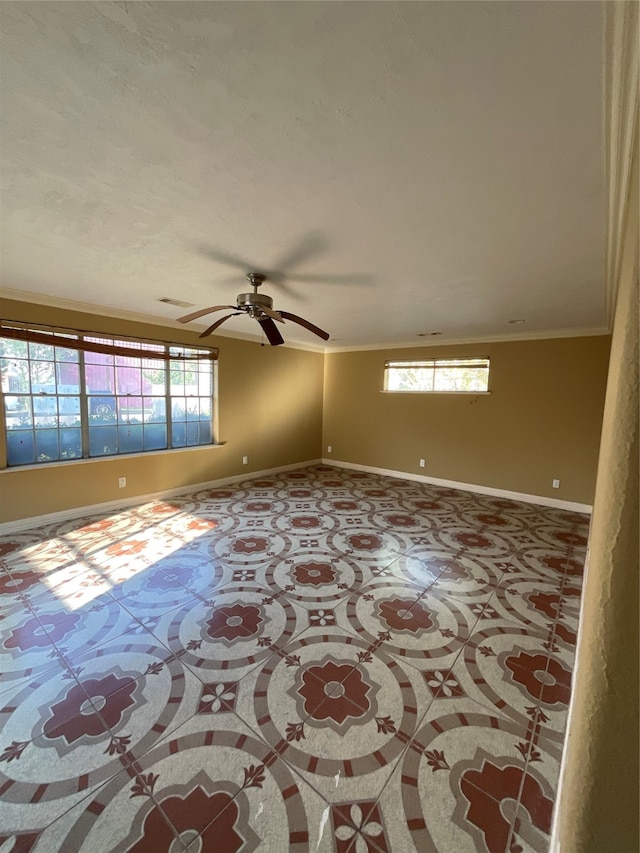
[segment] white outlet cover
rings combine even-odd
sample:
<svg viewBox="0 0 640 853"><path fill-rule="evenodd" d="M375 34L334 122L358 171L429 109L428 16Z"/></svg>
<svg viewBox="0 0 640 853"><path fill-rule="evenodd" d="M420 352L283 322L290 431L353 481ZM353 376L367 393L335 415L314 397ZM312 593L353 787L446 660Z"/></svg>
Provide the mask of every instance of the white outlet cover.
<svg viewBox="0 0 640 853"><path fill-rule="evenodd" d="M333 446L329 445L327 447L327 452L330 453L332 452L332 447Z"/></svg>
<svg viewBox="0 0 640 853"><path fill-rule="evenodd" d="M560 486L560 480L558 479L553 479L552 483L552 487L555 488L559 488Z"/></svg>
<svg viewBox="0 0 640 853"><path fill-rule="evenodd" d="M426 467L425 466L425 459L420 459L419 462L419 466L422 468Z"/></svg>

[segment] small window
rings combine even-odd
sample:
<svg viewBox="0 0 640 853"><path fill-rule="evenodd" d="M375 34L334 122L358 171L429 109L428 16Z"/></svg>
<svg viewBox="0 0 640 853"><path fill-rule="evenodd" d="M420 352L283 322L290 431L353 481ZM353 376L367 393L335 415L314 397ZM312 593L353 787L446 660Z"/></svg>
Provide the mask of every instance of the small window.
<svg viewBox="0 0 640 853"><path fill-rule="evenodd" d="M440 359L417 361L386 361L385 366L384 390L390 392L439 393L479 393L488 391L489 365L489 358L472 358L468 359Z"/></svg>

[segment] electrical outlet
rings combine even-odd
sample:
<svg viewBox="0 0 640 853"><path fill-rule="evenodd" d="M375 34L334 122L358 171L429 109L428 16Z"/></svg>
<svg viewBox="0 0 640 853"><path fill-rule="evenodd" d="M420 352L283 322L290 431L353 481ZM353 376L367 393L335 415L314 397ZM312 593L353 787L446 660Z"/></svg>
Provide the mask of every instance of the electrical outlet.
<svg viewBox="0 0 640 853"><path fill-rule="evenodd" d="M328 445L327 447L327 451L328 453L332 453L332 445Z"/></svg>
<svg viewBox="0 0 640 853"><path fill-rule="evenodd" d="M126 477L120 477L118 481L118 485L120 489L126 487L126 481L127 483Z"/></svg>
<svg viewBox="0 0 640 853"><path fill-rule="evenodd" d="M553 479L552 483L552 487L557 489L558 488L560 487L560 480L558 479Z"/></svg>
<svg viewBox="0 0 640 853"><path fill-rule="evenodd" d="M422 468L424 468L426 463L425 464L425 459L421 458L419 461L419 466Z"/></svg>
<svg viewBox="0 0 640 853"><path fill-rule="evenodd" d="M248 464L248 456L243 456L242 459L242 464L244 465Z"/></svg>

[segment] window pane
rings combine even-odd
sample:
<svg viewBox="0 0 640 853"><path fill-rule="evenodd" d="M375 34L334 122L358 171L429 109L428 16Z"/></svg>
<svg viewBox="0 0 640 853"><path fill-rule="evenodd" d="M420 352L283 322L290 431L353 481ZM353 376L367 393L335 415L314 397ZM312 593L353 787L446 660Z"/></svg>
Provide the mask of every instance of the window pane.
<svg viewBox="0 0 640 853"><path fill-rule="evenodd" d="M194 366L192 363L185 363L185 394L194 396L199 394L199 375L197 362Z"/></svg>
<svg viewBox="0 0 640 853"><path fill-rule="evenodd" d="M30 389L30 379L29 364L27 360L2 358L0 361L0 371L2 378L2 391L5 393L29 393Z"/></svg>
<svg viewBox="0 0 640 853"><path fill-rule="evenodd" d="M53 346L36 343L29 343L28 346L30 359L35 360L49 360L53 361L54 357L54 348Z"/></svg>
<svg viewBox="0 0 640 853"><path fill-rule="evenodd" d="M405 368L387 368L387 390L403 391L419 391L430 390L433 388L434 372L432 368L417 367L409 367Z"/></svg>
<svg viewBox="0 0 640 853"><path fill-rule="evenodd" d="M142 379L143 393L156 396L161 395L165 395L166 381L166 371L163 365L156 367L148 361L143 361Z"/></svg>
<svg viewBox="0 0 640 853"><path fill-rule="evenodd" d="M181 395L185 395L185 376L181 365L174 369L173 362L170 372L170 392L171 396Z"/></svg>
<svg viewBox="0 0 640 853"><path fill-rule="evenodd" d="M210 421L201 421L199 424L199 444L212 444L212 425Z"/></svg>
<svg viewBox="0 0 640 853"><path fill-rule="evenodd" d="M36 431L35 437L36 441L36 457L38 462L54 461L59 458L58 441L58 434L57 429L49 429L47 430Z"/></svg>
<svg viewBox="0 0 640 853"><path fill-rule="evenodd" d="M96 394L113 393L115 388L114 375L114 371L112 367L99 364L85 364L85 377L87 392L89 394Z"/></svg>
<svg viewBox="0 0 640 853"><path fill-rule="evenodd" d="M57 362L64 362L77 363L79 360L79 355L78 351L59 346L55 348L55 358Z"/></svg>
<svg viewBox="0 0 640 853"><path fill-rule="evenodd" d="M172 447L182 447L186 446L186 423L172 423Z"/></svg>
<svg viewBox="0 0 640 853"><path fill-rule="evenodd" d="M160 422L166 422L166 399L163 397L144 397L144 419L145 423Z"/></svg>
<svg viewBox="0 0 640 853"><path fill-rule="evenodd" d="M140 368L128 366L130 367L116 366L116 373L117 392L120 394L141 394L141 372Z"/></svg>
<svg viewBox="0 0 640 853"><path fill-rule="evenodd" d="M152 450L163 449L167 447L167 430L166 423L154 423L144 425L144 450Z"/></svg>
<svg viewBox="0 0 640 853"><path fill-rule="evenodd" d="M200 412L199 416L201 421L207 420L211 420L212 416L212 401L210 397L201 397L199 400L199 408Z"/></svg>
<svg viewBox="0 0 640 853"><path fill-rule="evenodd" d="M5 399L5 409L7 425L10 429L29 427L33 426L32 413L31 397L27 396L7 396Z"/></svg>
<svg viewBox="0 0 640 853"><path fill-rule="evenodd" d="M58 397L58 406L60 414L63 415L74 416L78 418L80 417L80 397L72 396L66 396L62 397Z"/></svg>
<svg viewBox="0 0 640 853"><path fill-rule="evenodd" d="M14 465L29 464L35 462L35 445L33 432L29 430L22 430L20 431L12 431L7 433L7 457L8 465Z"/></svg>
<svg viewBox="0 0 640 853"><path fill-rule="evenodd" d="M117 427L113 426L108 427L102 426L93 427L89 426L89 455L93 456L112 455L117 453L118 445Z"/></svg>
<svg viewBox="0 0 640 853"><path fill-rule="evenodd" d="M435 389L445 391L487 391L488 370L482 368L436 368L436 374Z"/></svg>
<svg viewBox="0 0 640 853"><path fill-rule="evenodd" d="M141 397L124 397L118 399L118 419L119 423L141 423L143 418L143 405Z"/></svg>
<svg viewBox="0 0 640 853"><path fill-rule="evenodd" d="M198 388L197 393L202 396L202 395L206 395L210 396L212 392L211 381L212 378L210 373L204 373L200 372L198 376Z"/></svg>
<svg viewBox="0 0 640 853"><path fill-rule="evenodd" d="M60 451L60 459L82 458L82 442L81 431L78 427L74 429L62 429L59 431Z"/></svg>
<svg viewBox="0 0 640 853"><path fill-rule="evenodd" d="M90 424L104 424L115 423L116 419L116 398L109 396L94 396L89 398L89 418Z"/></svg>
<svg viewBox="0 0 640 853"><path fill-rule="evenodd" d="M172 421L183 421L186 417L186 401L184 397L172 397L171 403L172 409Z"/></svg>
<svg viewBox="0 0 640 853"><path fill-rule="evenodd" d="M115 363L116 367L129 367L141 369L142 365L142 360L134 355L115 355ZM129 348L135 348L135 344L132 342L114 342L118 345L125 346Z"/></svg>
<svg viewBox="0 0 640 853"><path fill-rule="evenodd" d="M33 399L33 410L34 416L57 416L57 396L35 396Z"/></svg>
<svg viewBox="0 0 640 853"><path fill-rule="evenodd" d="M199 398L190 397L185 399L186 407L186 420L199 420Z"/></svg>
<svg viewBox="0 0 640 853"><path fill-rule="evenodd" d="M118 426L119 453L127 453L139 451L143 450L143 433L142 426Z"/></svg>
<svg viewBox="0 0 640 853"><path fill-rule="evenodd" d="M199 423L196 421L188 421L186 426L186 430L187 446L199 445Z"/></svg>
<svg viewBox="0 0 640 853"><path fill-rule="evenodd" d="M80 373L78 364L68 363L56 363L57 389L59 393L70 394L80 394Z"/></svg>
<svg viewBox="0 0 640 853"><path fill-rule="evenodd" d="M97 365L114 365L114 357L111 355L99 353L86 352L84 357L86 363L96 364ZM92 342L109 345L113 343L111 339L98 338L94 337L88 337L84 339L88 342Z"/></svg>
<svg viewBox="0 0 640 853"><path fill-rule="evenodd" d="M54 362L38 361L31 361L30 366L32 393L36 394L41 392L50 393L55 393L56 389L54 366Z"/></svg>
<svg viewBox="0 0 640 853"><path fill-rule="evenodd" d="M5 357L17 357L26 359L28 356L28 346L26 342L14 340L6 338L0 338L0 356Z"/></svg>

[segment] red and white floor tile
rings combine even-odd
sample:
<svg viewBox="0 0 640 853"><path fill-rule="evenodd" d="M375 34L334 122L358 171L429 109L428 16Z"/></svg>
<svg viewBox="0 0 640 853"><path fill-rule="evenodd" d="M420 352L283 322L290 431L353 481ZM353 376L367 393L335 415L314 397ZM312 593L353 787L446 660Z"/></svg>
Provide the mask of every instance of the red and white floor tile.
<svg viewBox="0 0 640 853"><path fill-rule="evenodd" d="M15 853L134 851L145 853L284 851L483 853L542 853L547 850L571 685L589 519L572 513L322 465L99 516L55 524L0 538L0 850Z"/></svg>

